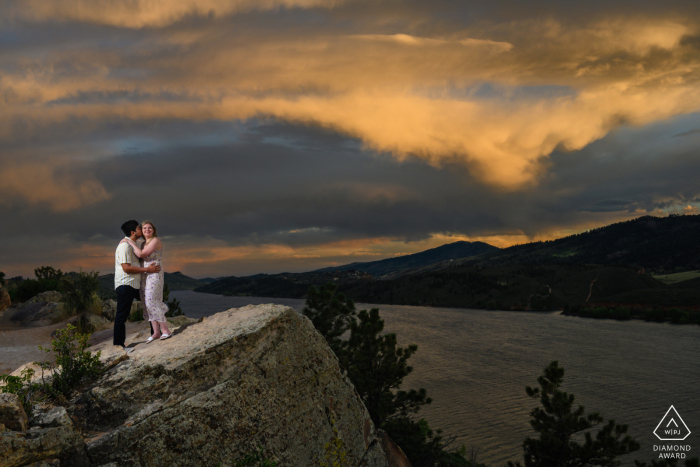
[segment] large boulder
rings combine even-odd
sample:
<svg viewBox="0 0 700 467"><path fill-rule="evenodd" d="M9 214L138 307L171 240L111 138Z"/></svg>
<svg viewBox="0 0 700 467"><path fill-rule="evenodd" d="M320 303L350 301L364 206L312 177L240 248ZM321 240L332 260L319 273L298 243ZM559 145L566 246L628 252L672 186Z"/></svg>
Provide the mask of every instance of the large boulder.
<svg viewBox="0 0 700 467"><path fill-rule="evenodd" d="M53 320L60 317L62 313L60 301L62 297L60 293L56 291L47 291L41 293L22 303L14 305L5 311L12 321L22 325L35 326L42 326L51 324Z"/></svg>
<svg viewBox="0 0 700 467"><path fill-rule="evenodd" d="M56 302L60 302L62 299L62 294L57 291L46 291L38 294L25 302L23 303L39 303Z"/></svg>
<svg viewBox="0 0 700 467"><path fill-rule="evenodd" d="M115 320L117 308L117 304L115 300L107 299L109 300L103 300L102 305L102 316L108 320L113 322Z"/></svg>
<svg viewBox="0 0 700 467"><path fill-rule="evenodd" d="M9 294L7 290L4 288L0 286L0 312L11 306L11 299Z"/></svg>
<svg viewBox="0 0 700 467"><path fill-rule="evenodd" d="M79 431L88 435L85 452L92 466L114 463L120 466L180 466L229 464L261 446L266 457L282 466L335 465L342 457L344 466L388 466L382 442L360 398L340 368L336 357L309 320L288 307L277 305L257 305L221 312L189 326L170 339L137 345L127 356L108 341L92 348L103 352L102 358L110 369L97 381L71 402L68 411Z"/></svg>
<svg viewBox="0 0 700 467"><path fill-rule="evenodd" d="M80 434L71 427L63 426L59 427L19 432L7 431L0 433L0 467L17 467L22 466L46 459L62 458L71 460L65 465L86 467L90 465L84 450L84 441Z"/></svg>
<svg viewBox="0 0 700 467"><path fill-rule="evenodd" d="M0 423L10 430L19 431L27 430L28 426L28 418L18 395L10 393L0 393Z"/></svg>
<svg viewBox="0 0 700 467"><path fill-rule="evenodd" d="M72 426L73 424L64 407L60 406L56 406L44 412L40 412L34 415L34 416L30 421L30 426L44 428L64 426Z"/></svg>

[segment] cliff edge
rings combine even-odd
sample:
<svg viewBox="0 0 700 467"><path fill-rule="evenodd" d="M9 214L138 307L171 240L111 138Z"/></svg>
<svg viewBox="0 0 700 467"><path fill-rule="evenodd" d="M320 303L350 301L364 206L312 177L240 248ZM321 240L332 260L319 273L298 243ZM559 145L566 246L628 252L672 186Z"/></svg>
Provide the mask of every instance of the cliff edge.
<svg viewBox="0 0 700 467"><path fill-rule="evenodd" d="M66 408L74 431L80 434L85 443L76 447L74 439L65 450L52 451L52 456L61 459L60 465L95 466L224 466L259 448L279 466L319 466L328 465L373 466L402 465L392 452L385 434L376 430L365 407L350 382L342 373L334 354L309 320L288 307L277 305L260 305L228 310L187 326L171 339L138 345L129 355L114 350L108 341L90 350L104 349L103 359L110 368L101 378L71 400ZM35 461L36 457L14 456Z"/></svg>

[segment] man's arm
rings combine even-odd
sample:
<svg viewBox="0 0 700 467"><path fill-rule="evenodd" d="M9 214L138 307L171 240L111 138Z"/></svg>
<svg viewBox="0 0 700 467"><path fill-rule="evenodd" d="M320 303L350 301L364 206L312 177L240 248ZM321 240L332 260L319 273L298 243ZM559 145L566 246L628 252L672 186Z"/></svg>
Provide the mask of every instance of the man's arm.
<svg viewBox="0 0 700 467"><path fill-rule="evenodd" d="M121 265L125 273L129 274L144 273L153 273L160 272L161 268L161 265L152 264L147 267L143 267L133 266L128 263L122 263Z"/></svg>

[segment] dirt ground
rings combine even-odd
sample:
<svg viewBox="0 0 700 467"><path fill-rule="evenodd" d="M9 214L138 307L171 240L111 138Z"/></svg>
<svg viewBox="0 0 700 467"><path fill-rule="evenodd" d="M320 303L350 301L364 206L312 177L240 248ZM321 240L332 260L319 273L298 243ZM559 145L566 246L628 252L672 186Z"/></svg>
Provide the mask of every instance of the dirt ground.
<svg viewBox="0 0 700 467"><path fill-rule="evenodd" d="M0 374L9 374L25 364L35 361L53 359L53 357L39 349L38 346L50 347L53 331L66 325L67 321L40 327L21 327L12 322L0 312ZM113 331L111 327L95 333L91 337L90 344L94 345L101 342L112 339ZM149 329L149 322L138 322L134 323L126 323L126 330L127 336ZM130 344L128 338L126 344ZM147 332L146 337L151 333Z"/></svg>

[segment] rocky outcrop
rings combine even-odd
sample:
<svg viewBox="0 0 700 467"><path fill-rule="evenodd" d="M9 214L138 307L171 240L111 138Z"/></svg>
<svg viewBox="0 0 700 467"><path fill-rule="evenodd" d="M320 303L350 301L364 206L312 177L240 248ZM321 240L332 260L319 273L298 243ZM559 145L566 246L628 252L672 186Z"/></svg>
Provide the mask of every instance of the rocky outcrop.
<svg viewBox="0 0 700 467"><path fill-rule="evenodd" d="M71 427L63 426L56 428L50 428L19 432L11 431L0 433L0 467L16 467L47 459L59 458L70 459L67 465L82 466L90 466L84 452L84 441L78 432Z"/></svg>
<svg viewBox="0 0 700 467"><path fill-rule="evenodd" d="M96 466L114 461L119 465L213 465L230 462L261 445L268 457L288 466L331 464L335 458L344 457L349 465L386 466L387 462L367 411L349 381L342 375L335 356L307 319L300 316L291 308L275 305L260 305L219 313L189 327L170 340L137 346L127 359L114 367L92 387L73 402L69 409L83 432L96 433L86 444L86 454ZM105 346L106 361L121 356Z"/></svg>
<svg viewBox="0 0 700 467"><path fill-rule="evenodd" d="M113 348L109 341L93 348L103 351L103 360L111 367L102 378L71 402L68 413L81 433L88 434L82 459L64 458L69 465L85 462L95 466L114 463L120 466L188 466L228 464L261 446L267 457L282 466L332 465L342 458L345 464L355 466L388 466L387 457L367 411L349 380L341 372L336 357L310 322L290 308L278 305L257 305L222 312L190 325L171 339L138 345L127 355Z"/></svg>
<svg viewBox="0 0 700 467"><path fill-rule="evenodd" d="M40 293L23 303L39 303L56 302L60 302L62 299L62 294L57 291L47 291Z"/></svg>
<svg viewBox="0 0 700 467"><path fill-rule="evenodd" d="M115 320L117 308L117 304L115 300L108 299L102 301L102 316L108 320L113 322Z"/></svg>
<svg viewBox="0 0 700 467"><path fill-rule="evenodd" d="M0 393L0 424L2 424L8 429L16 431L23 431L28 429L28 418L18 395L9 393Z"/></svg>
<svg viewBox="0 0 700 467"><path fill-rule="evenodd" d="M386 455L388 463L388 467L412 467L410 462L402 450L389 436L385 430L378 430L378 435L383 450Z"/></svg>
<svg viewBox="0 0 700 467"><path fill-rule="evenodd" d="M345 465L370 467L410 466L398 447L382 432L376 430L363 403L340 368L336 357L308 319L288 307L277 305L258 305L225 311L199 321L181 317L182 324L170 339L146 344L143 330L127 336L127 345L135 349L128 354L111 345L111 338L90 349L100 351L107 370L101 378L74 397L66 407L37 407L26 431L0 431L0 467L26 465L44 460L60 459L60 466L201 466L228 465L261 447L266 457L281 466Z"/></svg>
<svg viewBox="0 0 700 467"><path fill-rule="evenodd" d="M39 413L32 418L30 422L31 425L43 428L66 426L72 426L73 424L64 407L59 406L42 413Z"/></svg>
<svg viewBox="0 0 700 467"><path fill-rule="evenodd" d="M4 312L9 316L11 320L21 325L36 326L42 326L50 324L53 319L61 316L61 294L56 291L47 291L41 293L30 299L22 303L11 306Z"/></svg>
<svg viewBox="0 0 700 467"><path fill-rule="evenodd" d="M7 290L4 288L0 286L0 312L11 306L11 299L9 294Z"/></svg>

